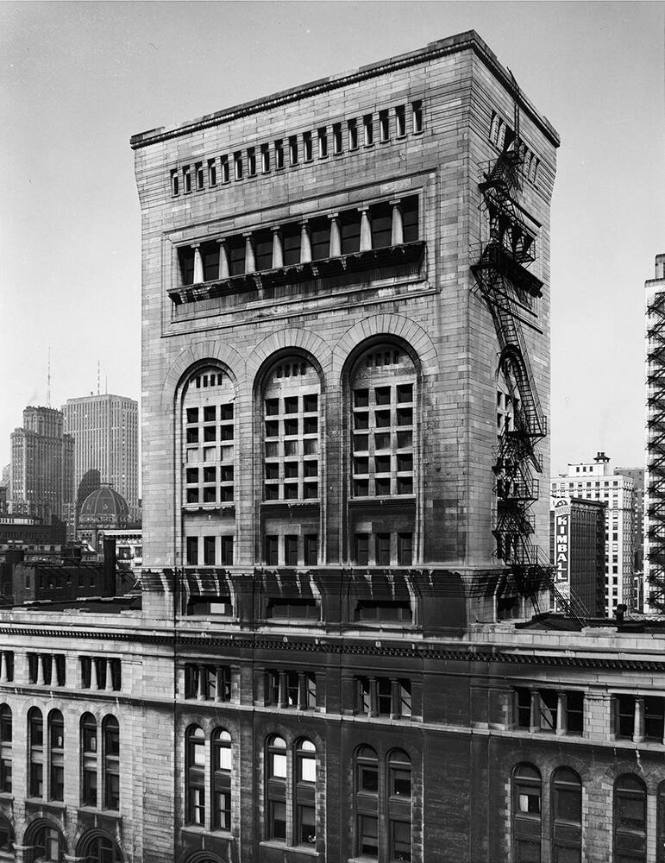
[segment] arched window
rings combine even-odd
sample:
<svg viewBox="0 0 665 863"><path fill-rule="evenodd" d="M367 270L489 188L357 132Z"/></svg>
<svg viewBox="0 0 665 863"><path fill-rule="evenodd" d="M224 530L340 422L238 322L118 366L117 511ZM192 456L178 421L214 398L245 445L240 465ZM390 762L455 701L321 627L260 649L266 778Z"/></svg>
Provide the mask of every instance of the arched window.
<svg viewBox="0 0 665 863"><path fill-rule="evenodd" d="M364 351L353 365L350 376L350 445L351 461L350 494L353 502L351 558L359 565L411 565L414 554L413 542L415 519L415 445L416 370L409 353L395 344L381 342ZM400 498L400 512L392 511L388 520L382 507L384 499ZM363 526L370 518L376 527L371 533Z"/></svg>
<svg viewBox="0 0 665 863"><path fill-rule="evenodd" d="M230 511L235 495L235 387L229 376L221 368L212 366L197 368L184 385L182 403L182 451L183 553L184 565L197 566L224 566L233 564L234 519ZM217 511L214 530L203 528L200 515L201 511Z"/></svg>
<svg viewBox="0 0 665 863"><path fill-rule="evenodd" d="M95 717L89 713L84 713L80 721L80 741L82 781L81 786L81 805L89 807L97 807L98 769L98 754L97 723Z"/></svg>
<svg viewBox="0 0 665 863"><path fill-rule="evenodd" d="M646 863L646 788L643 782L636 776L632 774L625 774L617 778L614 784L614 863Z"/></svg>
<svg viewBox="0 0 665 863"><path fill-rule="evenodd" d="M266 773L267 805L268 818L267 827L267 838L279 841L286 841L286 799L287 777L287 751L286 742L281 736L275 736L269 739L266 754L267 758Z"/></svg>
<svg viewBox="0 0 665 863"><path fill-rule="evenodd" d="M0 851L8 853L14 852L13 845L15 840L15 836L13 828L9 820L4 816L0 814Z"/></svg>
<svg viewBox="0 0 665 863"><path fill-rule="evenodd" d="M356 855L370 858L378 859L379 847L378 817L379 801L379 765L376 753L370 746L363 746L356 752L355 765Z"/></svg>
<svg viewBox="0 0 665 863"><path fill-rule="evenodd" d="M542 786L540 772L534 767L527 764L519 764L513 772L513 792L512 796L513 812L513 847L514 863L540 863L541 857L541 810Z"/></svg>
<svg viewBox="0 0 665 863"><path fill-rule="evenodd" d="M581 863L582 845L582 783L577 773L569 768L559 768L554 773L552 781L552 796L551 800L552 812L552 833L553 863Z"/></svg>
<svg viewBox="0 0 665 863"><path fill-rule="evenodd" d="M112 716L106 716L102 723L103 745L103 772L104 808L115 811L119 811L119 729L118 720Z"/></svg>
<svg viewBox="0 0 665 863"><path fill-rule="evenodd" d="M44 794L44 759L43 720L41 711L37 708L31 708L28 714L28 759L29 763L28 792L30 798L42 798Z"/></svg>
<svg viewBox="0 0 665 863"><path fill-rule="evenodd" d="M263 556L265 564L286 566L317 565L319 556L319 533L317 507L320 494L320 405L321 387L318 373L312 364L301 357L293 356L281 359L271 367L264 380L262 394L263 440L263 489L265 522ZM269 504L281 501L299 501L311 504L300 523L294 523L293 517L281 517L273 513Z"/></svg>
<svg viewBox="0 0 665 863"><path fill-rule="evenodd" d="M205 790L204 786L205 766L205 736L203 730L198 726L190 726L186 734L186 819L187 823L201 826L205 826Z"/></svg>
<svg viewBox="0 0 665 863"><path fill-rule="evenodd" d="M295 807L296 811L295 836L295 844L314 847L316 842L316 816L315 795L317 771L316 754L316 748L310 740L301 739L296 746Z"/></svg>
<svg viewBox="0 0 665 863"><path fill-rule="evenodd" d="M394 750L389 754L388 763L388 799L390 860L402 863L410 863L411 859L411 761L407 753L401 750Z"/></svg>
<svg viewBox="0 0 665 863"><path fill-rule="evenodd" d="M57 828L41 821L33 830L26 832L25 844L32 846L31 857L29 863L62 863L66 849L64 839L61 833Z"/></svg>
<svg viewBox="0 0 665 863"><path fill-rule="evenodd" d="M64 801L64 721L62 713L58 710L52 710L48 717L49 781L48 796L50 800L59 801Z"/></svg>
<svg viewBox="0 0 665 863"><path fill-rule="evenodd" d="M0 707L0 791L4 793L12 793L12 739L13 735L12 720L12 712L8 705L5 704Z"/></svg>
<svg viewBox="0 0 665 863"><path fill-rule="evenodd" d="M93 835L84 836L79 842L77 849L77 857L82 857L88 863L123 863L122 855L118 846L108 837L95 832Z"/></svg>
<svg viewBox="0 0 665 863"><path fill-rule="evenodd" d="M232 743L230 734L222 729L216 729L212 736L212 773L213 795L213 828L222 830L231 831L231 782L232 760Z"/></svg>

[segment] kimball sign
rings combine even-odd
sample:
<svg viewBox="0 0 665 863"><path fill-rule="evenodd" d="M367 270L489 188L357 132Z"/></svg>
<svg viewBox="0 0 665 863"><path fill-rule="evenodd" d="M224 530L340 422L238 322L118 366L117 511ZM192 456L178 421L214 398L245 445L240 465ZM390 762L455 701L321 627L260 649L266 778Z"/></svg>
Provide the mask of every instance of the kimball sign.
<svg viewBox="0 0 665 863"><path fill-rule="evenodd" d="M570 593L570 570L569 545L570 502L567 498L552 500L554 512L555 551L555 565L556 569L555 578L557 588L561 594L567 597Z"/></svg>

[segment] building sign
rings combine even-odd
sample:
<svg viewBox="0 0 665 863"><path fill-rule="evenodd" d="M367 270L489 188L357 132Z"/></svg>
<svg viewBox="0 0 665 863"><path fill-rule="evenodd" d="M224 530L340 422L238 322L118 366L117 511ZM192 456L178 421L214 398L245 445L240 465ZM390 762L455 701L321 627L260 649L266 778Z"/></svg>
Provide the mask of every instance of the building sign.
<svg viewBox="0 0 665 863"><path fill-rule="evenodd" d="M569 594L570 580L569 535L570 511L570 501L566 498L553 500L554 516L554 529L555 533L554 542L554 561L556 570L555 577L557 589L566 596Z"/></svg>

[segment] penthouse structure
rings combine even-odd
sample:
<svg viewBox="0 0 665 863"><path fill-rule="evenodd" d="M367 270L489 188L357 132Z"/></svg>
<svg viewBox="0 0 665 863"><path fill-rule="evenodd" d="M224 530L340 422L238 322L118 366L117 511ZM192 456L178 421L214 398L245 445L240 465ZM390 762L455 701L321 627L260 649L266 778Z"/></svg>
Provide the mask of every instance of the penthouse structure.
<svg viewBox="0 0 665 863"><path fill-rule="evenodd" d="M117 863L290 863L361 860L394 863L654 859L663 837L663 709L661 633L619 633L615 621L595 632L574 619L547 615L552 571L547 561L549 498L541 496L538 476L549 471L545 423L549 388L549 206L555 171L556 134L477 34L468 32L383 62L132 139L143 220L143 407L144 503L142 605L116 598L86 613L20 607L0 613L3 756L17 769L0 800L7 851L26 861L70 857Z"/></svg>

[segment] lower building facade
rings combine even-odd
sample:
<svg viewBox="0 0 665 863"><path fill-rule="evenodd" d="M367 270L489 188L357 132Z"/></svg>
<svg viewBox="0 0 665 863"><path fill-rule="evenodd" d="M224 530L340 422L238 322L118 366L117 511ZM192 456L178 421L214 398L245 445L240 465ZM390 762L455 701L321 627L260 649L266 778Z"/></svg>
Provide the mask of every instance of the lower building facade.
<svg viewBox="0 0 665 863"><path fill-rule="evenodd" d="M298 621L298 601L275 575L216 572L234 589L226 620L178 616L175 621L148 620L139 609L87 614L19 608L0 612L0 860L135 863L256 863L359 860L467 863L589 861L661 863L665 858L665 631L615 623L585 628L566 618L542 615L526 622L471 625L464 635L443 634L424 619L427 606L456 601L454 593L409 574L410 600L385 601L354 595L340 572L320 572L320 615ZM386 575L376 573L367 583L380 597ZM174 572L152 572L145 576L173 585Z"/></svg>

